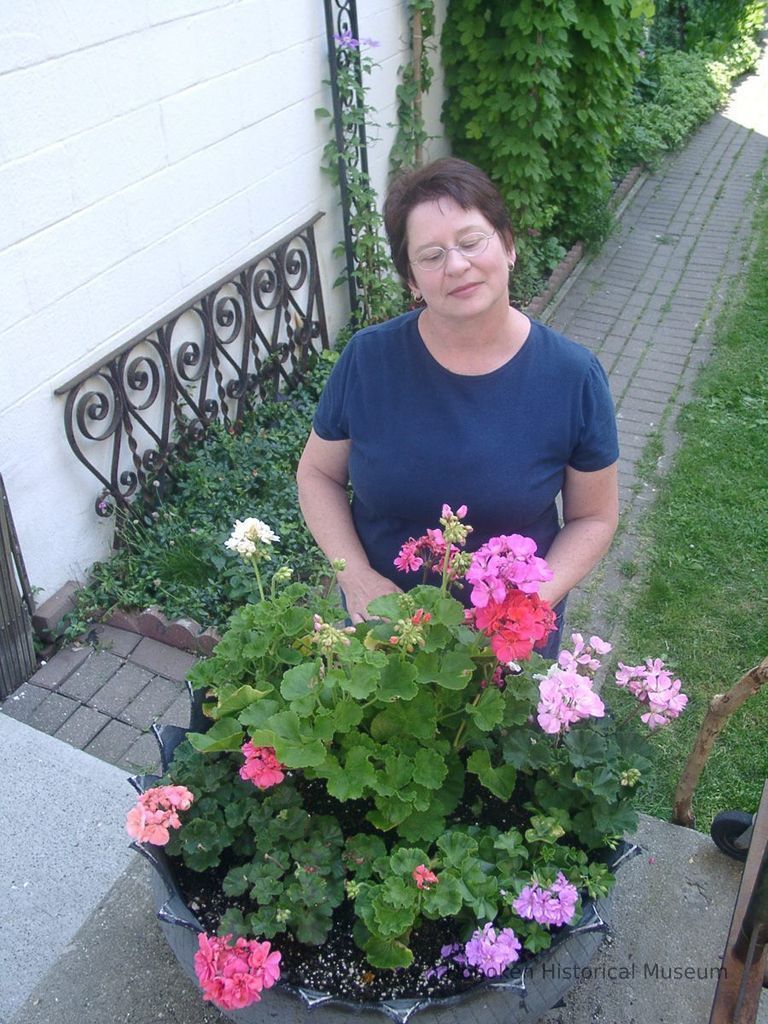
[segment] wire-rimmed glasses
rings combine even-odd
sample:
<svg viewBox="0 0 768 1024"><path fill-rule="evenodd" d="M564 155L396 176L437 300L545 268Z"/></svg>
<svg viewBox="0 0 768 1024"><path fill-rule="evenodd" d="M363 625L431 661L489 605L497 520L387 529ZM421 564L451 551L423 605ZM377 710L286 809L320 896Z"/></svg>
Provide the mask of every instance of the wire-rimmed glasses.
<svg viewBox="0 0 768 1024"><path fill-rule="evenodd" d="M439 270L445 265L448 253L455 250L468 260L479 256L485 252L492 237L496 234L495 230L488 234L481 232L473 232L465 236L457 245L448 247L432 246L421 251L410 263L424 270Z"/></svg>

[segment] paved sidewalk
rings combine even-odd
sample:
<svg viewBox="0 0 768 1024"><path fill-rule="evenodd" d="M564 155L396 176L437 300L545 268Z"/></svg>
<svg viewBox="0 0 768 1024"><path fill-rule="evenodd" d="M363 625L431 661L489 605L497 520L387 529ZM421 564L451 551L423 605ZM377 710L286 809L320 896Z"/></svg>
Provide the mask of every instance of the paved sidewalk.
<svg viewBox="0 0 768 1024"><path fill-rule="evenodd" d="M0 759L8 817L17 816L21 827L0 832L0 858L11 867L11 884L36 894L24 915L23 937L1 916L3 954L12 960L0 990L0 1024L101 1024L106 1020L146 1024L159 1020L214 1024L224 1018L200 1002L160 941L149 910L145 874L135 862L126 873L126 851L113 815L131 799L121 773L153 769L159 760L149 728L153 721L187 724L188 706L183 681L195 657L119 629L98 627L96 645L62 651L4 703L0 717ZM619 592L622 579L617 567L632 554L633 524L654 495L638 475L638 463L648 441L659 432L667 461L675 446L674 415L711 351L714 321L746 260L751 228L751 189L768 156L768 57L764 56L759 73L740 85L729 108L702 127L686 147L629 193L618 228L597 257L582 263L541 318L595 350L608 370L618 409L622 452L620 474L624 534L602 571L601 592ZM739 869L714 851L707 837L648 819L644 834L648 850L618 916L615 939L601 956L604 965L650 961L656 944L655 962L711 966L724 945ZM552 1024L633 1024L640 1021L701 1024L710 990L659 982L641 974L628 987L585 979L547 1020ZM19 817L19 803L26 814L39 797L80 826L77 841L62 854L70 874L51 872L52 852L60 859L68 825L48 812ZM116 851L113 858L91 840L94 824L109 818ZM62 900L67 924L57 941L51 937L51 918ZM609 614L588 586L580 591L599 619ZM71 879L90 882L90 896L72 898ZM57 770L73 761L76 773ZM318 1012L318 1021L339 1017Z"/></svg>
<svg viewBox="0 0 768 1024"><path fill-rule="evenodd" d="M150 729L154 722L185 726L189 724L189 699L185 679L196 659L194 655L127 631L99 624L82 644L59 652L3 703L3 713L122 769L128 773L154 772L159 768L158 746Z"/></svg>

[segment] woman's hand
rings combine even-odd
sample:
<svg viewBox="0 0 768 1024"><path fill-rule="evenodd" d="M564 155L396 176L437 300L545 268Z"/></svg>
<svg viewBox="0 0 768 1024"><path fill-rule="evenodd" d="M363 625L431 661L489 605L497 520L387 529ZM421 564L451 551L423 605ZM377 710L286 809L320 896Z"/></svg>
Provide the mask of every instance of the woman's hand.
<svg viewBox="0 0 768 1024"><path fill-rule="evenodd" d="M391 593L401 593L401 589L388 579L382 576L369 566L357 568L347 568L336 575L344 596L351 623L355 624L370 618L367 611L368 606L375 598Z"/></svg>

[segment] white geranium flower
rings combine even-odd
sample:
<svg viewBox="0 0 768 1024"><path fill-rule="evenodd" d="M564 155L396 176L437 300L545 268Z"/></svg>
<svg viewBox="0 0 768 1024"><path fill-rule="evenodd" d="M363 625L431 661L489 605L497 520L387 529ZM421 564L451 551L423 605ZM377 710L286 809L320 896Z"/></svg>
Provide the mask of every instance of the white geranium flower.
<svg viewBox="0 0 768 1024"><path fill-rule="evenodd" d="M279 540L279 536L275 534L267 524L257 518L249 517L242 521L236 519L232 532L225 545L229 549L235 551L244 558L252 557L257 551L259 545L271 545Z"/></svg>

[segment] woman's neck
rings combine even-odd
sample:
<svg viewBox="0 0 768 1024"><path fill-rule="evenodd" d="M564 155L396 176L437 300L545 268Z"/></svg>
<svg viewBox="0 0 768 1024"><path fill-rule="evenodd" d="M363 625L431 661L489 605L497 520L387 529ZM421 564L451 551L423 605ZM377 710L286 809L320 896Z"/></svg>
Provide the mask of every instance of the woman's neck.
<svg viewBox="0 0 768 1024"><path fill-rule="evenodd" d="M479 375L493 371L508 362L519 350L527 339L530 329L530 319L510 305L489 311L484 317L461 320L436 316L428 307L419 316L418 325L422 340L433 358L448 370L465 375Z"/></svg>

